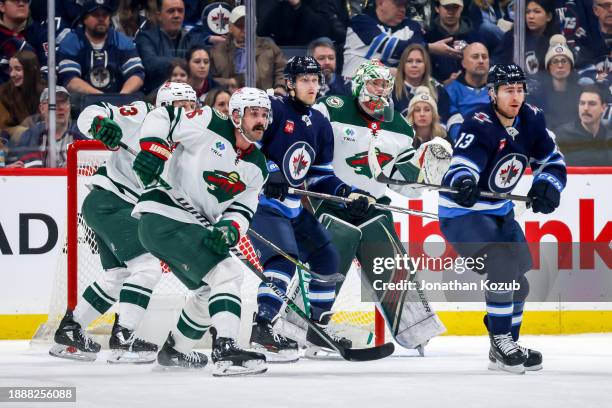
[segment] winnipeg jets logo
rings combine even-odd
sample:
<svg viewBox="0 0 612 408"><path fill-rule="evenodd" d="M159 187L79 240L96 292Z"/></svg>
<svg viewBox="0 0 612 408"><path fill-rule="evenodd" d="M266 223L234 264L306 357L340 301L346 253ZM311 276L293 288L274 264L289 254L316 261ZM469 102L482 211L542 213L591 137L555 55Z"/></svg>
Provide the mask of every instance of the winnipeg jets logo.
<svg viewBox="0 0 612 408"><path fill-rule="evenodd" d="M352 168L353 168L356 174L365 176L368 178L372 178L372 174L369 167L368 156L368 151L364 152L358 153L346 159L346 163ZM379 166L383 168L393 160L393 156L387 153L382 152L377 148L375 151Z"/></svg>
<svg viewBox="0 0 612 408"><path fill-rule="evenodd" d="M203 177L208 186L207 191L217 198L219 203L227 201L235 197L235 196L246 190L246 185L242 182L238 173L234 171L228 173L220 170L203 172Z"/></svg>
<svg viewBox="0 0 612 408"><path fill-rule="evenodd" d="M217 7L210 11L206 19L207 24L209 29L214 33L218 35L223 35L228 33L229 29L229 25L230 11L225 8L220 4Z"/></svg>
<svg viewBox="0 0 612 408"><path fill-rule="evenodd" d="M473 118L482 124L486 123L485 122L489 123L493 123L492 122L489 116L486 114L482 112L476 112L473 116Z"/></svg>
<svg viewBox="0 0 612 408"><path fill-rule="evenodd" d="M489 186L491 191L500 192L510 192L516 185L520 179L525 169L528 162L527 157L521 154L513 153L501 158L494 167L489 178Z"/></svg>
<svg viewBox="0 0 612 408"><path fill-rule="evenodd" d="M283 171L289 183L295 187L300 185L306 176L315 158L315 153L313 148L306 142L296 142L288 149L284 156L282 165Z"/></svg>

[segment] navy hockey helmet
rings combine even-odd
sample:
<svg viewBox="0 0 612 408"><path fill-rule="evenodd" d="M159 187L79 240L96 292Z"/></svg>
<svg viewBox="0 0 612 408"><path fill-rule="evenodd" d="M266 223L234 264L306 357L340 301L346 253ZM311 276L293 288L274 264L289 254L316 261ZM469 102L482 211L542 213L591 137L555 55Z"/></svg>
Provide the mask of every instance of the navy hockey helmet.
<svg viewBox="0 0 612 408"><path fill-rule="evenodd" d="M317 74L319 78L319 84L324 85L324 78L320 64L312 56L294 56L289 59L285 67L284 74L285 79L292 83L294 83L297 76L301 74Z"/></svg>
<svg viewBox="0 0 612 408"><path fill-rule="evenodd" d="M487 81L487 86L495 91L499 86L503 85L519 83L523 84L524 91L527 91L525 74L521 67L515 64L495 64L489 69Z"/></svg>

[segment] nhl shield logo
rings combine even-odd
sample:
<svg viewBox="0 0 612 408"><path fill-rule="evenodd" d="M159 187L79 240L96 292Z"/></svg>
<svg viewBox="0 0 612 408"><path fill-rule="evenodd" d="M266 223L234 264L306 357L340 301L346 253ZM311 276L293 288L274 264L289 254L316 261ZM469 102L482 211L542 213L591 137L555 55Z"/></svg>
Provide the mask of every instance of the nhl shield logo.
<svg viewBox="0 0 612 408"><path fill-rule="evenodd" d="M287 120L284 127L284 132L288 134L292 134L294 132L295 124L293 121L289 120Z"/></svg>
<svg viewBox="0 0 612 408"><path fill-rule="evenodd" d="M494 192L506 193L512 191L520 179L527 166L528 160L526 156L521 154L513 153L501 158L494 167L489 177L489 189Z"/></svg>
<svg viewBox="0 0 612 408"><path fill-rule="evenodd" d="M302 184L310 168L315 157L314 149L307 142L295 142L286 152L283 159L283 171L290 185L294 187L298 186Z"/></svg>

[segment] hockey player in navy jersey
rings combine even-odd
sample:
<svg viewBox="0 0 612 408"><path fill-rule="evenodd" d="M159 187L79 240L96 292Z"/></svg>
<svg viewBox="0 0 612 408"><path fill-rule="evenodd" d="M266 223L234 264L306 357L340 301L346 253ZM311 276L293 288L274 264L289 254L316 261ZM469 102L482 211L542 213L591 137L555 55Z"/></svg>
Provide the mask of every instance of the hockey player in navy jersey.
<svg viewBox="0 0 612 408"><path fill-rule="evenodd" d="M514 218L513 202L502 199L486 199L479 196L479 190L509 194L517 184L529 165L533 171L533 182L528 194L533 212L551 213L559 206L561 193L566 183L566 169L563 157L556 146L553 136L547 129L542 111L524 102L526 93L525 76L521 68L513 64L497 64L490 69L488 79L490 105L485 105L469 114L461 127L455 145L450 167L443 180L443 184L459 189L457 193L441 193L439 201L440 230L462 257L484 257L484 272L490 282L506 284L516 282L520 285L519 290L485 290L487 316L484 321L490 336L489 369L500 369L515 373L542 369L542 356L539 352L518 345L524 302L529 291L529 284L525 276L532 264L524 233Z"/></svg>
<svg viewBox="0 0 612 408"><path fill-rule="evenodd" d="M289 187L299 187L305 184L309 190L352 198L347 210L356 213L365 213L374 199L366 193L352 188L336 177L332 166L334 147L333 131L329 121L318 111L310 108L315 102L321 85L324 81L320 66L314 58L297 56L290 59L285 69L285 76L290 95L282 98L272 98L273 121L264 134L260 148L268 160L269 177L252 223L253 229L294 257L308 263L314 274L309 286L312 317L326 330L335 295L336 280L344 278L338 271L339 255L330 240L330 236L312 214L303 208L299 196L288 194ZM271 325L284 302L263 283L258 290L258 311L255 317L251 339L252 346L265 352L269 362L290 362L298 359L296 342L279 335ZM258 253L266 276L284 291L295 273L295 265L267 247L254 238L253 243ZM310 329L306 340L315 345L329 347ZM347 348L351 346L350 340L329 335Z"/></svg>

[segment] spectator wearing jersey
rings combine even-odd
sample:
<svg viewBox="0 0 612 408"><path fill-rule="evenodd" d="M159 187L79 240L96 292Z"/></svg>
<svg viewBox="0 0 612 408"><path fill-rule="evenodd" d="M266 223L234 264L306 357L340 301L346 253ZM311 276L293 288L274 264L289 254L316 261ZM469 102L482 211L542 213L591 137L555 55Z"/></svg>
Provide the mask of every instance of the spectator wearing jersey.
<svg viewBox="0 0 612 408"><path fill-rule="evenodd" d="M18 144L9 150L9 161L18 163L24 167L66 167L66 156L68 145L74 141L88 139L78 129L75 122L70 119L70 92L60 85L56 89L56 101L57 105L56 116L56 132L55 136L56 148L56 163L50 163L48 155L50 144L48 138L48 109L49 91L46 87L41 94L39 108L40 116L34 120L32 126L22 134Z"/></svg>
<svg viewBox="0 0 612 408"><path fill-rule="evenodd" d="M82 15L83 28L78 28L67 36L59 46L58 55L58 81L70 91L85 94L119 93L128 94L138 91L144 83L144 69L140 58L132 40L110 27L110 20L112 8L108 0L88 0L83 4Z"/></svg>
<svg viewBox="0 0 612 408"><path fill-rule="evenodd" d="M230 88L241 87L245 85L246 62L246 55L245 42L246 38L245 27L245 6L237 6L232 10L229 21L230 32L227 42L217 44L211 49L210 54L212 61L212 76L219 84ZM281 50L271 39L256 37L255 44L256 62L257 66L256 75L256 87L262 89L273 88L276 94L285 95L284 81L283 71L287 62Z"/></svg>
<svg viewBox="0 0 612 408"><path fill-rule="evenodd" d="M492 50L496 49L505 32L510 31L513 26L513 13L512 8L514 4L512 0L472 0L468 8L468 15L474 29L480 32L487 47Z"/></svg>
<svg viewBox="0 0 612 408"><path fill-rule="evenodd" d="M141 31L135 38L136 45L143 62L147 79L144 91L149 92L156 89L165 81L169 66L174 58L184 58L189 50L196 45L210 45L208 35L200 28L196 27L188 32L182 27L185 17L185 5L183 0L157 0L158 12L157 17L158 25L148 30Z"/></svg>
<svg viewBox="0 0 612 408"><path fill-rule="evenodd" d="M329 38L321 37L311 42L308 46L307 51L307 55L312 56L321 66L322 72L324 76L325 82L321 87L319 94L320 96L335 95L351 95L351 83L336 73L336 53L333 42Z"/></svg>
<svg viewBox="0 0 612 408"><path fill-rule="evenodd" d="M325 16L319 13L317 9L317 0L287 0L281 2L277 1L262 20L258 21L257 28L257 32L258 36L271 37L278 46L301 46L323 35L328 35L330 31L330 21L325 19Z"/></svg>
<svg viewBox="0 0 612 408"><path fill-rule="evenodd" d="M415 43L426 45L426 40L420 24L406 17L406 10L407 0L375 0L375 6L351 18L347 32L344 55L343 76L347 78L352 77L360 64L373 58L380 59L386 66L396 67L404 49L409 45ZM452 36L445 39L427 44L428 53L451 57L460 57L461 53L448 44L452 42Z"/></svg>
<svg viewBox="0 0 612 408"><path fill-rule="evenodd" d="M9 60L10 80L6 83L0 85L0 129L6 131L10 137L10 142L14 143L24 129L20 125L27 117L36 113L38 108L39 98L44 88L44 84L40 75L40 67L36 55L30 51L19 51Z"/></svg>
<svg viewBox="0 0 612 408"><path fill-rule="evenodd" d="M559 34L558 23L554 15L554 4L553 0L528 0L526 7L525 52L525 73L529 75L534 75L541 71L545 71L545 55L548 50L550 38L555 34ZM513 29L504 34L502 40L494 54L493 59L495 63L513 63L514 37Z"/></svg>
<svg viewBox="0 0 612 408"><path fill-rule="evenodd" d="M475 42L484 42L481 35L473 29L470 20L462 16L462 12L464 8L463 0L438 0L438 4L435 9L438 14L433 20L425 36L426 40L430 43L449 38L452 38L452 46L458 51L462 51L467 44ZM461 55L456 55L451 57L443 55L431 55L432 69L432 74L438 81L443 82L450 78L452 74L461 70Z"/></svg>
<svg viewBox="0 0 612 408"><path fill-rule="evenodd" d="M226 115L229 115L229 102L231 95L229 91L221 87L217 87L210 90L206 95L204 102L204 106L209 106L213 108Z"/></svg>
<svg viewBox="0 0 612 408"><path fill-rule="evenodd" d="M489 100L488 91L486 86L489 67L489 54L487 48L481 43L471 43L464 49L462 63L463 72L457 79L446 85L446 89L449 95L451 117L447 126L454 123L469 112L481 104L488 104Z"/></svg>
<svg viewBox="0 0 612 408"><path fill-rule="evenodd" d="M212 88L218 86L217 82L210 76L210 69L211 63L208 51L203 46L194 46L188 53L187 58L189 75L187 83L195 90L198 99L202 104L207 93Z"/></svg>
<svg viewBox="0 0 612 408"><path fill-rule="evenodd" d="M402 113L402 115L407 116L408 106L415 93L416 89L421 86L428 87L430 95L437 101L437 110L443 124L449 119L449 97L445 88L437 81L431 77L431 63L429 55L423 46L419 44L412 44L406 48L402 54L396 73L393 95L394 105L394 109Z"/></svg>
<svg viewBox="0 0 612 408"><path fill-rule="evenodd" d="M578 119L570 123L565 124L556 129L556 141L565 158L566 164L570 166L609 166L612 161L612 132L600 122L606 108L606 93L599 87L595 85L589 85L581 90L578 105Z"/></svg>
<svg viewBox="0 0 612 408"><path fill-rule="evenodd" d="M558 34L551 37L549 49L545 57L546 71L537 76L537 80L530 84L527 100L543 110L546 115L546 124L551 129L556 128L565 123L572 122L577 118L576 105L580 92L578 83L579 77L574 68L574 56L562 34Z"/></svg>
<svg viewBox="0 0 612 408"><path fill-rule="evenodd" d="M415 133L415 137L413 141L413 146L416 150L421 144L429 141L436 137L446 138L446 132L440 121L440 117L438 113L437 104L428 87L421 86L416 88L415 93L409 104L406 118L408 122L413 128Z"/></svg>

